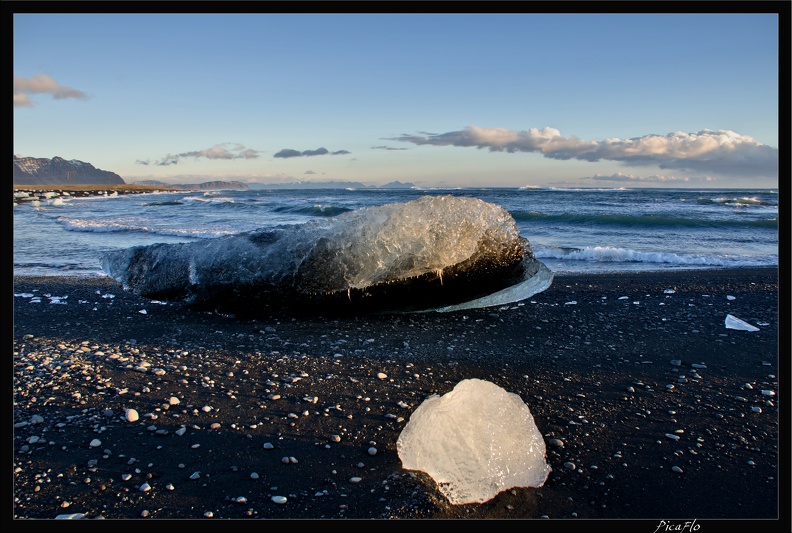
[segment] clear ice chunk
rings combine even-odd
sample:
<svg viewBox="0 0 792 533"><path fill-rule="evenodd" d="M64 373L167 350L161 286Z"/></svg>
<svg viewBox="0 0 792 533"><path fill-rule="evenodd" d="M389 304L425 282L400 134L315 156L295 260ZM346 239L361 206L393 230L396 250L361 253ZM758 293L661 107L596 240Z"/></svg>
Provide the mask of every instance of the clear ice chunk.
<svg viewBox="0 0 792 533"><path fill-rule="evenodd" d="M746 331L758 331L760 329L730 314L727 314L725 321L725 327L728 329L732 329Z"/></svg>
<svg viewBox="0 0 792 533"><path fill-rule="evenodd" d="M542 487L552 469L545 459L546 447L542 436L528 407L519 396L485 380L467 379L458 383L453 390L443 396L431 395L413 413L397 440L397 451L404 469L426 472L435 482L441 493L454 505L486 502L502 491L517 487Z"/></svg>

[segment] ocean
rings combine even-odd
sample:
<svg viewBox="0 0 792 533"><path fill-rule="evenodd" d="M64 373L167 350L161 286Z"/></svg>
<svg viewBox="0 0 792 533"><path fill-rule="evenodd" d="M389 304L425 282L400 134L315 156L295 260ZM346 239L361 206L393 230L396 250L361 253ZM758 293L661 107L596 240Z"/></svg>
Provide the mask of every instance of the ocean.
<svg viewBox="0 0 792 533"><path fill-rule="evenodd" d="M503 207L513 217L521 235L528 240L537 259L555 273L600 273L778 266L778 189L566 189L562 188L352 189L264 189L247 190L189 191L84 197L56 196L35 202L15 201L13 209L13 275L105 277L99 258L106 252L155 243L178 243L214 238L262 228L299 224L367 207L413 200L426 195L449 195L477 198Z"/></svg>

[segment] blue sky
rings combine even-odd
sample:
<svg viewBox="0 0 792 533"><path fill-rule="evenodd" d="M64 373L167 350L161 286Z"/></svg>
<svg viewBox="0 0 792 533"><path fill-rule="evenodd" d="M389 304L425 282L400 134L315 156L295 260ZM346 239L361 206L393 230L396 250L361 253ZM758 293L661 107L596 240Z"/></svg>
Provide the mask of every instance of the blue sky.
<svg viewBox="0 0 792 533"><path fill-rule="evenodd" d="M779 14L765 14L392 14L37 14L13 14L14 150L15 156L77 159L119 174L128 183L148 179L179 183L234 179L250 183L341 180L380 184L396 180L427 186L778 187Z"/></svg>

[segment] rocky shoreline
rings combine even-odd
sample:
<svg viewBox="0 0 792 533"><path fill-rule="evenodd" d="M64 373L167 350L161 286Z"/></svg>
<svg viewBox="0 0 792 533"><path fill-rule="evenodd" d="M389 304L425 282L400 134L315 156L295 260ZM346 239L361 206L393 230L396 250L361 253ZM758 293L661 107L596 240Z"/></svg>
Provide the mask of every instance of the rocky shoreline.
<svg viewBox="0 0 792 533"><path fill-rule="evenodd" d="M13 401L14 518L199 519L551 519L565 519L564 526L583 527L587 520L649 520L652 532L660 521L762 520L763 529L790 523L778 496L788 489L788 450L780 453L779 381L778 336L778 271L774 268L557 277L550 289L516 305L444 314L378 315L342 318L273 316L256 320L238 320L135 297L107 278L14 278ZM545 438L551 473L542 488L513 488L482 504L450 505L425 473L403 470L394 444L410 415L430 394L444 394L467 378L482 378L522 397ZM758 327L759 331L738 331L723 326L729 313Z"/></svg>
<svg viewBox="0 0 792 533"><path fill-rule="evenodd" d="M162 187L134 185L117 185L99 186L93 185L85 186L75 185L71 186L66 185L62 186L14 186L13 201L14 206L29 202L48 202L62 199L104 196L115 196L129 194L139 194L157 192L173 192L173 189Z"/></svg>

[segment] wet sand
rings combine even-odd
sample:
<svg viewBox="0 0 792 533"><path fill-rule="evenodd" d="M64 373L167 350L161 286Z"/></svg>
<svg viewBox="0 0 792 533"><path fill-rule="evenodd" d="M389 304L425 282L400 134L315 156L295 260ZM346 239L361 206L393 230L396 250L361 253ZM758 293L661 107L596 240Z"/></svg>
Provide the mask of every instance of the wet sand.
<svg viewBox="0 0 792 533"><path fill-rule="evenodd" d="M789 477L788 420L780 419L780 383L788 374L788 352L779 369L779 338L788 346L788 326L779 337L779 288L776 268L556 277L550 289L515 305L457 312L340 317L270 316L247 321L149 300L127 293L110 278L14 278L13 369L13 518L50 520L62 514L91 519L347 519L445 520L470 519L548 519L529 526L590 529L590 520L639 521L641 530L739 519L759 522L765 530L789 531ZM551 473L542 487L509 489L484 504L450 505L427 474L403 470L395 444L410 415L429 394L445 394L465 378L482 378L522 397L546 441ZM727 313L760 328L757 332L725 328ZM125 419L128 408L140 414L136 422Z"/></svg>

